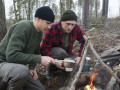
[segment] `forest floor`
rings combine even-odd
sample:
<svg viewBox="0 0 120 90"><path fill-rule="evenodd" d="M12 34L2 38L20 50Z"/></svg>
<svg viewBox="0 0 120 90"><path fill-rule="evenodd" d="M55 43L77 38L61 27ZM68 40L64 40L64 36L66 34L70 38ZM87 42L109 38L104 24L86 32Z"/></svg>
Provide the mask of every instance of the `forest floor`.
<svg viewBox="0 0 120 90"><path fill-rule="evenodd" d="M96 51L99 55L99 56L105 51L115 47L116 46L120 45L120 37L119 40L115 38L118 36L120 36L120 18L114 18L116 19L111 19L107 20L105 25L103 26L105 27L96 27L92 28L88 31L86 33L87 37L88 36ZM64 78L59 75L58 75L59 77L54 78L56 79L51 80L47 80L45 77L45 67L41 65L38 65L37 68L38 72L41 72L39 73L40 75L40 80L46 88L48 90L58 90L58 88L62 87L64 85L65 81L68 76L64 76ZM87 56L88 56L94 61L95 59L93 55L92 53L91 55L91 52L88 48L88 51ZM77 53L78 51L78 49L73 52Z"/></svg>

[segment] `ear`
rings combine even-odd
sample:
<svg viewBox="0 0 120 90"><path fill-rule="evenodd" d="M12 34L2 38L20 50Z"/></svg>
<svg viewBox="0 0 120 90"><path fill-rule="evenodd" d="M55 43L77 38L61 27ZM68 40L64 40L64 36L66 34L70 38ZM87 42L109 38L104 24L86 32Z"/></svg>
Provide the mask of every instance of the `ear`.
<svg viewBox="0 0 120 90"><path fill-rule="evenodd" d="M40 22L42 20L39 18L37 18L37 21Z"/></svg>

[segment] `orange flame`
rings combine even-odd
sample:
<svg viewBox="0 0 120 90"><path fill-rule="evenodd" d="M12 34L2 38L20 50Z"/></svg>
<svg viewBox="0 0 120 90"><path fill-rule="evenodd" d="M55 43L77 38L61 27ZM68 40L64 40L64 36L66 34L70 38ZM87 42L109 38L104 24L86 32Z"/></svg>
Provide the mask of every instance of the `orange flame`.
<svg viewBox="0 0 120 90"><path fill-rule="evenodd" d="M94 73L90 78L90 84L86 86L86 89L89 90L96 90L94 84L93 86L93 81L94 77L99 73Z"/></svg>

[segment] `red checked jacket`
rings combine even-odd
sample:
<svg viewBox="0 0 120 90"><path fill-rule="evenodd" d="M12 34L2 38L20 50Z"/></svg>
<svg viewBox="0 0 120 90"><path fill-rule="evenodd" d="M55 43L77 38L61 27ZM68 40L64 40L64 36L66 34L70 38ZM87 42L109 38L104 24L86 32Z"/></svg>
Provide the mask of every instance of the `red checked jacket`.
<svg viewBox="0 0 120 90"><path fill-rule="evenodd" d="M60 47L64 49L64 45L63 44L64 40L61 27L61 22L56 23L52 24L50 29L46 30L47 31L43 34L43 38L40 49L41 55L48 56L50 56L54 58L53 54L50 52L50 51L52 47ZM76 56L72 53L73 45L75 40L78 40L81 45L80 46L79 55L77 56L81 56L81 53L85 43L85 41L83 37L84 33L82 29L76 24L74 28L70 33L70 40L68 48L66 52L67 52L69 56Z"/></svg>

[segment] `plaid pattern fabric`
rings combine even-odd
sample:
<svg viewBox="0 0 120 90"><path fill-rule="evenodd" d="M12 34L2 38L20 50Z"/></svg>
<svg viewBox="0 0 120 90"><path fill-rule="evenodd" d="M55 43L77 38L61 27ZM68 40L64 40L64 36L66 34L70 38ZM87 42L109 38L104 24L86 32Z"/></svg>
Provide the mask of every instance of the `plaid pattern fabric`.
<svg viewBox="0 0 120 90"><path fill-rule="evenodd" d="M61 26L61 22L59 22L57 23L52 24L50 29L46 30L46 31L43 35L43 39L41 44L40 51L41 55L48 56L50 56L54 58L53 54L50 52L51 48L54 47L60 47L64 49L63 41L64 42ZM83 37L84 33L85 34L81 28L76 24L74 28L70 33L70 40L68 48L66 51L67 52L69 56L76 56L72 53L73 45L75 40L78 40L81 45L80 46L79 55L77 56L81 56L81 53L85 43L85 41Z"/></svg>

